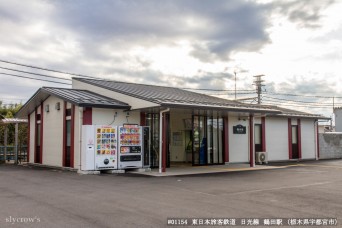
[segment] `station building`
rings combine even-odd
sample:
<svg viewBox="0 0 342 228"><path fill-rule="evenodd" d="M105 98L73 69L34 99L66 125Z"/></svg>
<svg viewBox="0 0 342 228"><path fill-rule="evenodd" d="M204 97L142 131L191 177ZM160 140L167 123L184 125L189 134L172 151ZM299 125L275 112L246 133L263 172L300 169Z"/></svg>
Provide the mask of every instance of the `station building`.
<svg viewBox="0 0 342 228"><path fill-rule="evenodd" d="M207 165L218 165L234 163L249 163L252 168L258 162L319 159L318 130L318 119L326 119L321 116L273 106L247 104L188 91L179 88L139 84L105 80L78 78L73 78L72 89L44 87L39 89L18 112L17 117L29 119L29 139L28 162L52 166L73 168L82 171L81 159L82 135L82 125L112 125L135 124L149 127L149 142L146 148L143 163L145 167L158 168L164 172L175 164L186 163L194 166Z"/></svg>

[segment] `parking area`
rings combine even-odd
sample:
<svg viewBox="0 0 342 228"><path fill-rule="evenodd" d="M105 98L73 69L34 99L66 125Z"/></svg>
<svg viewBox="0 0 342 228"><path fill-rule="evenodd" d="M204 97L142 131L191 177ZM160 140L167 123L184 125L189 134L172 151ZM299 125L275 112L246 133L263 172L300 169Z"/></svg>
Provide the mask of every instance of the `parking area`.
<svg viewBox="0 0 342 228"><path fill-rule="evenodd" d="M167 226L167 218L337 218L338 222L342 222L342 160L337 160L308 162L285 164L273 164L283 168L214 173L191 175L156 177L131 173L121 174L82 175L73 172L34 167L7 165L0 165L0 227L160 227Z"/></svg>

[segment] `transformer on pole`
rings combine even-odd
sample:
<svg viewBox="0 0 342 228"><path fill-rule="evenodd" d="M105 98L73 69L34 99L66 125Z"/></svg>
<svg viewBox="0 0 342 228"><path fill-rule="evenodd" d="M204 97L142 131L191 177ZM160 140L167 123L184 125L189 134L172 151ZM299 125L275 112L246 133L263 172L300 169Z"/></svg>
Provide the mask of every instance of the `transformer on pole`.
<svg viewBox="0 0 342 228"><path fill-rule="evenodd" d="M257 98L257 103L260 104L261 104L261 100L262 86L266 86L263 84L261 84L265 81L261 78L265 76L266 75L257 75L252 77L255 77L254 82L253 80L254 84L252 84L256 86Z"/></svg>

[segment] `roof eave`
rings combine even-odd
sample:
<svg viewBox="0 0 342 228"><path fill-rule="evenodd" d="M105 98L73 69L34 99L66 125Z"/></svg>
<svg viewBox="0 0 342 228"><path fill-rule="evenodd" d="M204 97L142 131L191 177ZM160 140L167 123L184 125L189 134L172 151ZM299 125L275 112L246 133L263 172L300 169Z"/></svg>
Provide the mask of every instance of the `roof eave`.
<svg viewBox="0 0 342 228"><path fill-rule="evenodd" d="M31 97L18 111L15 115L16 118L25 117L27 117L25 116L31 113L28 109L26 112L27 113L23 113L22 114L23 110L27 109L29 104L37 97L38 97L38 95L42 93L42 88L39 88ZM41 102L46 100L50 95L48 93L47 96L40 100ZM36 104L35 107L37 107Z"/></svg>
<svg viewBox="0 0 342 228"><path fill-rule="evenodd" d="M257 109L242 107L236 107L222 106L208 105L188 104L167 103L166 103L164 103L160 106L172 108L196 108L200 109L202 108L214 110L230 111L239 112L261 113L269 113L276 114L281 113L280 111L271 109Z"/></svg>
<svg viewBox="0 0 342 228"><path fill-rule="evenodd" d="M308 115L302 114L304 115L294 114L279 114L275 115L269 115L267 116L274 117L283 117L300 118L312 119L325 120L329 120L332 118L322 116L312 115Z"/></svg>
<svg viewBox="0 0 342 228"><path fill-rule="evenodd" d="M102 104L104 105L100 104L96 104L84 103L79 103L78 106L81 107L85 107L100 108L104 108L111 109L109 108L122 109L129 109L132 107L128 105L116 105Z"/></svg>

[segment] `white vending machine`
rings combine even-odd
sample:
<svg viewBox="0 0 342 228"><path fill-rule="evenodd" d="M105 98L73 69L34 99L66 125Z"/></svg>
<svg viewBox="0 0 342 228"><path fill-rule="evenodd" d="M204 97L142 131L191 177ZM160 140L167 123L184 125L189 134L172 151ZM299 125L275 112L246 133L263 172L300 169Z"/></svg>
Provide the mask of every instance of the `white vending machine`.
<svg viewBox="0 0 342 228"><path fill-rule="evenodd" d="M94 171L95 169L95 126L93 125L82 125L82 137L81 158L81 168L80 166L81 171Z"/></svg>
<svg viewBox="0 0 342 228"><path fill-rule="evenodd" d="M119 127L118 132L119 130L119 140L118 161L119 169L138 168L143 168L143 158L142 135L142 127L135 125L131 125L127 124Z"/></svg>
<svg viewBox="0 0 342 228"><path fill-rule="evenodd" d="M94 170L117 169L117 155L117 127L113 126L99 125L82 125L82 147L81 170L87 171Z"/></svg>

